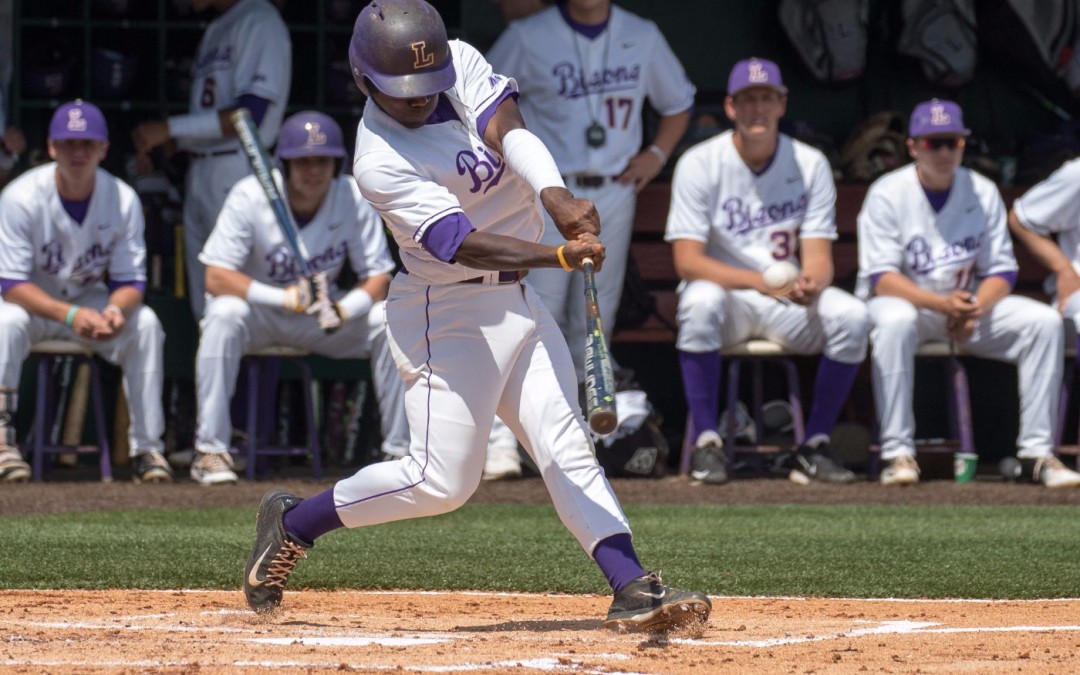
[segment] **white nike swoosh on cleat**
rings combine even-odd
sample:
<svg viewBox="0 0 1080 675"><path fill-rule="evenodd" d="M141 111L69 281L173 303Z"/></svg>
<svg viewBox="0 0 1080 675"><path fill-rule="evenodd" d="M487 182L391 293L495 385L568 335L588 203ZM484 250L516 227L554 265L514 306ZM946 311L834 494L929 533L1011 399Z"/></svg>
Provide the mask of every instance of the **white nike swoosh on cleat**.
<svg viewBox="0 0 1080 675"><path fill-rule="evenodd" d="M692 471L690 475L693 479L698 480L703 480L708 477L708 471Z"/></svg>
<svg viewBox="0 0 1080 675"><path fill-rule="evenodd" d="M259 579L257 575L257 571L266 555L274 548L272 542L256 561L248 575L248 581L250 585L255 586L262 585L265 579Z"/></svg>
<svg viewBox="0 0 1080 675"><path fill-rule="evenodd" d="M649 597L655 599L660 599L664 598L666 594L666 590L661 590L659 593L639 592L640 595L644 597Z"/></svg>

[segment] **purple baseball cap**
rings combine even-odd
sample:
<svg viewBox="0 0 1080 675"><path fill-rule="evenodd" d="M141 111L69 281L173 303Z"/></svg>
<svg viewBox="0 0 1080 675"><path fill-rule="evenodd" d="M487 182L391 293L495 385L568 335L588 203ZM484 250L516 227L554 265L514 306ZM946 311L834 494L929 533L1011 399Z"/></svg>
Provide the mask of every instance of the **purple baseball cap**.
<svg viewBox="0 0 1080 675"><path fill-rule="evenodd" d="M917 104L911 116L908 135L912 138L923 136L939 134L952 134L966 136L970 134L970 130L964 126L963 115L961 108L957 103L946 100L933 99Z"/></svg>
<svg viewBox="0 0 1080 675"><path fill-rule="evenodd" d="M753 87L766 87L771 88L785 95L788 90L783 84L780 70L776 63L768 60L753 57L736 63L729 75L727 91L729 96L734 96L742 90Z"/></svg>
<svg viewBox="0 0 1080 675"><path fill-rule="evenodd" d="M84 139L108 142L108 128L102 112L96 105L77 99L71 102L61 105L55 112L49 125L49 140Z"/></svg>

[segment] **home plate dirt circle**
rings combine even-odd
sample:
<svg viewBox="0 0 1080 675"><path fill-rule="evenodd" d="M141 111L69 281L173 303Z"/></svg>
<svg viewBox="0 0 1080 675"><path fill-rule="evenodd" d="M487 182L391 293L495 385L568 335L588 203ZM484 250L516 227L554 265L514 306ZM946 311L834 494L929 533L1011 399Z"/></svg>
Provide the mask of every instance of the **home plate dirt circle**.
<svg viewBox="0 0 1080 675"><path fill-rule="evenodd" d="M429 673L564 672L572 673L853 672L1075 672L1080 661L1080 600L1006 601L970 600L935 601L779 598L715 598L712 620L696 635L655 635L612 632L600 626L609 598L594 596L441 592L288 591L282 610L268 618L249 612L239 591L17 591L0 593L0 669L23 673L268 672L313 672L323 670L399 671Z"/></svg>

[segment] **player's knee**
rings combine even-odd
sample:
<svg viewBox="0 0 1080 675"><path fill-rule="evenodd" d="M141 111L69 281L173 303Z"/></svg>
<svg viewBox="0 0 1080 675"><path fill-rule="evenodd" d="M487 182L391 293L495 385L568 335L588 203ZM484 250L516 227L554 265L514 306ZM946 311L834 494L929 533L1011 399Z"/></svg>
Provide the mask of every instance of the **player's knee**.
<svg viewBox="0 0 1080 675"><path fill-rule="evenodd" d="M163 327L156 313L149 307L142 305L135 314L135 321L136 327L139 333L150 337L163 343L165 335Z"/></svg>
<svg viewBox="0 0 1080 675"><path fill-rule="evenodd" d="M893 337L908 337L917 333L917 325L918 313L914 306L905 302L891 303L889 311L873 313L870 323L871 327L871 338L874 342Z"/></svg>
<svg viewBox="0 0 1080 675"><path fill-rule="evenodd" d="M1025 320L1033 331L1041 335L1052 335L1063 334L1063 317L1055 310L1047 306L1039 306L1037 311L1033 311Z"/></svg>
<svg viewBox="0 0 1080 675"><path fill-rule="evenodd" d="M15 332L21 330L25 331L29 326L31 319L29 313L21 306L10 303L4 303L0 302L0 326L5 333L9 331Z"/></svg>
<svg viewBox="0 0 1080 675"><path fill-rule="evenodd" d="M251 308L247 301L235 296L217 296L206 307L202 322L204 329L211 326L241 326L250 314Z"/></svg>

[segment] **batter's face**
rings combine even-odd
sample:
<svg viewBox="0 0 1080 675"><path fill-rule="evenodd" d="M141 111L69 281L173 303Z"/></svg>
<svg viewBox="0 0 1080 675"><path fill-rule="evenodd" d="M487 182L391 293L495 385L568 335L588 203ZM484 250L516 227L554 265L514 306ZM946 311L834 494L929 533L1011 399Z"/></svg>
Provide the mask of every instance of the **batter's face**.
<svg viewBox="0 0 1080 675"><path fill-rule="evenodd" d="M306 201L321 201L326 194L334 177L336 162L334 157L303 157L287 160L289 168L287 183L290 197L298 197Z"/></svg>
<svg viewBox="0 0 1080 675"><path fill-rule="evenodd" d="M739 92L733 97L729 96L725 100L725 111L728 117L734 124L736 133L750 139L774 138L778 133L779 121L786 112L787 96L775 89L767 87L752 87Z"/></svg>
<svg viewBox="0 0 1080 675"><path fill-rule="evenodd" d="M105 157L108 149L108 142L82 139L69 139L67 140L48 140L48 150L50 158L57 162L60 171L64 176L76 179L91 177Z"/></svg>
<svg viewBox="0 0 1080 675"><path fill-rule="evenodd" d="M438 94L427 97L405 98L393 98L372 87L370 89L372 96L378 107L400 124L410 129L416 129L422 127L426 121L434 112L438 102Z"/></svg>
<svg viewBox="0 0 1080 675"><path fill-rule="evenodd" d="M939 179L950 178L962 162L966 140L963 136L952 134L942 134L908 139L907 145L910 156L914 159L919 171Z"/></svg>

